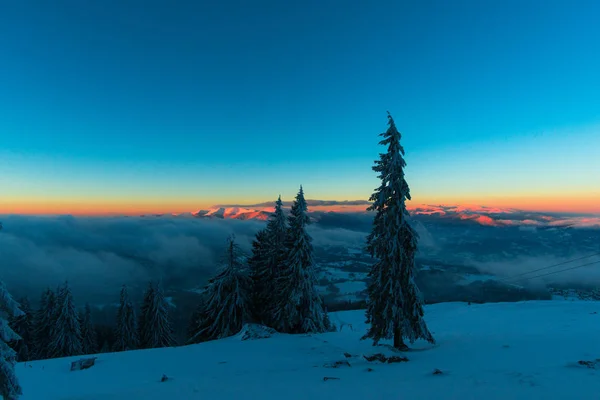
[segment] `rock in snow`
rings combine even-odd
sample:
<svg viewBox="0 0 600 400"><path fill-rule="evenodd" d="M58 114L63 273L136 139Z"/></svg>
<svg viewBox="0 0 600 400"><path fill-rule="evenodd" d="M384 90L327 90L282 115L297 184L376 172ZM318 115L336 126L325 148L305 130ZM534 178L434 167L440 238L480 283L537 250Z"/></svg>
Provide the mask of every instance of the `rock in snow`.
<svg viewBox="0 0 600 400"><path fill-rule="evenodd" d="M269 338L278 332L273 329L264 325L254 324L245 324L240 334L242 341L249 340L262 339Z"/></svg>

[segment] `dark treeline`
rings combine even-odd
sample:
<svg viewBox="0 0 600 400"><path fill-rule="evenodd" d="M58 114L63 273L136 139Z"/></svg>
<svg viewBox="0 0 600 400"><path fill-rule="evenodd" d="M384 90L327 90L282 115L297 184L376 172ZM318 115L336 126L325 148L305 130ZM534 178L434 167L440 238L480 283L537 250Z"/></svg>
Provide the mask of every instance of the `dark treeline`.
<svg viewBox="0 0 600 400"><path fill-rule="evenodd" d="M116 314L114 326L94 325L90 304L86 304L81 311L77 310L68 281L55 290L47 289L42 293L38 310L32 310L28 298L19 299L22 315L9 318L9 325L19 337L9 344L15 350L17 361L29 361L53 358L146 348L161 347L172 344L169 318L168 303L164 296L160 283L150 283L143 300L138 319L133 304L130 300L125 285L121 291L120 304Z"/></svg>

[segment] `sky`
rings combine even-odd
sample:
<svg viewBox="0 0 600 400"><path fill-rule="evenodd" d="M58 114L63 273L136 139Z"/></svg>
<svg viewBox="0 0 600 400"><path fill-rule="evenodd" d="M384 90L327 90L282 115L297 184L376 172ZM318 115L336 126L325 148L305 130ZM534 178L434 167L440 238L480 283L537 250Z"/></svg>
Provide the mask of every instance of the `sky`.
<svg viewBox="0 0 600 400"><path fill-rule="evenodd" d="M251 204L275 199L279 194L291 201L301 183L309 199L366 200L378 183L371 167L381 150L378 134L386 129L386 112L390 110L403 137L407 163L406 175L415 204L475 204L543 211L600 213L600 46L599 3L593 0L565 1L470 0L444 1L228 1L37 1L3 2L0 22L0 214L127 214L195 211L216 204Z"/></svg>

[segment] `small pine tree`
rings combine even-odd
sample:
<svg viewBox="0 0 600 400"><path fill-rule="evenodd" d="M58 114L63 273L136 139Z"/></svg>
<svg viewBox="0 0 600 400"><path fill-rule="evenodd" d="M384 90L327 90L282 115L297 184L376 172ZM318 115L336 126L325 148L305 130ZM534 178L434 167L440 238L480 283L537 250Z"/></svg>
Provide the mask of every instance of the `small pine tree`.
<svg viewBox="0 0 600 400"><path fill-rule="evenodd" d="M12 316L9 318L10 328L22 339L10 343L10 345L17 353L17 361L22 362L29 361L31 357L33 329L33 317L30 303L27 297L25 297L19 300L20 308L23 313L22 315Z"/></svg>
<svg viewBox="0 0 600 400"><path fill-rule="evenodd" d="M71 290L67 281L63 286L59 288L57 296L57 304L51 340L49 344L49 350L51 357L67 357L77 355L81 355L83 351L82 346L82 338L80 321L75 307Z"/></svg>
<svg viewBox="0 0 600 400"><path fill-rule="evenodd" d="M388 114L389 129L380 135L384 138L379 144L387 146L387 152L380 155L380 159L376 161L373 169L381 180L381 184L371 196L372 205L368 209L376 212L371 233L367 239L367 249L376 260L369 273L368 298L366 315L369 326L367 334L362 338L371 338L376 345L381 339L394 338L394 347L400 349L406 348L402 338L408 338L411 343L420 337L433 343L434 340L423 319L424 313L419 291L414 281L415 267L414 259L417 249L418 235L409 223L409 216L405 202L411 199L408 185L405 179L404 169L406 164L403 158L404 150L400 143L401 136L396 127L393 118Z"/></svg>
<svg viewBox="0 0 600 400"><path fill-rule="evenodd" d="M312 239L306 229L310 222L307 212L307 207L302 186L299 191L293 204L288 218L289 226L286 244L287 252L274 288L276 301L272 304L275 328L282 332L293 333L322 332L329 331L331 324L323 306L323 301L317 290L317 285L314 267Z"/></svg>
<svg viewBox="0 0 600 400"><path fill-rule="evenodd" d="M100 353L108 353L112 350L110 350L110 346L108 342L109 341L104 341L104 342L100 350Z"/></svg>
<svg viewBox="0 0 600 400"><path fill-rule="evenodd" d="M91 311L90 305L86 303L83 315L82 314L80 318L81 324L82 348L82 354L97 354L99 350L98 344L97 333L96 329L92 322Z"/></svg>
<svg viewBox="0 0 600 400"><path fill-rule="evenodd" d="M151 348L170 347L174 345L173 331L171 325L169 310L170 306L164 296L160 283L156 284L150 283L144 297L139 320L139 332L140 348L145 349Z"/></svg>
<svg viewBox="0 0 600 400"><path fill-rule="evenodd" d="M283 204L280 196L276 202L274 213L270 215L265 231L258 232L255 242L256 258L254 252L251 262L251 277L253 286L252 313L255 319L269 326L273 325L273 315L269 312L270 306L274 301L272 286L276 280L282 264L285 260L287 227L285 216L283 212Z"/></svg>
<svg viewBox="0 0 600 400"><path fill-rule="evenodd" d="M239 249L233 237L229 237L227 244L227 248L222 267L218 275L210 280L204 292L205 303L195 316L199 325L189 341L195 342L218 339L231 336L239 332L249 317L248 296L251 283L250 279L242 269L243 265Z"/></svg>
<svg viewBox="0 0 600 400"><path fill-rule="evenodd" d="M33 355L32 359L46 359L51 357L50 350L50 343L52 340L53 328L55 324L55 316L57 303L55 293L49 288L42 294L39 309L33 314L33 347L32 351Z"/></svg>
<svg viewBox="0 0 600 400"><path fill-rule="evenodd" d="M17 354L8 344L20 340L20 337L11 328L7 320L0 316L0 395L7 400L16 400L23 393L14 370ZM17 317L25 314L19 309L19 304L15 302L1 280L0 282L0 309L4 310L11 317Z"/></svg>
<svg viewBox="0 0 600 400"><path fill-rule="evenodd" d="M194 310L190 318L187 330L187 344L199 343L210 339L205 336L200 335L199 332L204 326L204 322L205 298L205 292L200 297L200 302Z"/></svg>
<svg viewBox="0 0 600 400"><path fill-rule="evenodd" d="M250 277L252 288L250 295L250 303L251 313L250 317L257 322L262 322L264 311L264 306L262 302L266 296L267 287L264 287L265 282L264 276L267 270L268 233L266 229L258 231L252 243L251 257L247 260L250 273Z"/></svg>
<svg viewBox="0 0 600 400"><path fill-rule="evenodd" d="M121 290L119 308L117 312L115 332L115 342L113 347L114 351L127 351L137 349L139 345L136 318L134 306L129 297L127 287L124 285Z"/></svg>

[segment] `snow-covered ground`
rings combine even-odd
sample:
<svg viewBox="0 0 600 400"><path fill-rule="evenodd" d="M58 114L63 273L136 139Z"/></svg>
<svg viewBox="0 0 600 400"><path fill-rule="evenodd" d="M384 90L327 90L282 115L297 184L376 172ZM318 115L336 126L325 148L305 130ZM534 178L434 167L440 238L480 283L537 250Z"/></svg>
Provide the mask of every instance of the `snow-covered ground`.
<svg viewBox="0 0 600 400"><path fill-rule="evenodd" d="M331 318L342 331L318 335L277 335L266 339L242 341L239 336L191 346L100 355L95 366L88 370L69 372L70 359L59 359L17 365L17 372L24 390L23 400L79 400L250 399L462 399L596 399L600 390L600 370L579 365L578 360L595 360L600 357L600 302L542 301L475 305L460 303L442 303L426 307L426 319L438 342L435 346L417 342L413 350L405 354L411 361L394 364L369 363L361 356L379 352L393 354L387 347L372 347L369 341L359 341L365 330L363 311L332 313ZM332 362L347 360L351 366L327 367ZM442 375L433 375L433 369L441 369ZM171 379L160 383L163 373ZM338 378L324 381L325 377Z"/></svg>

